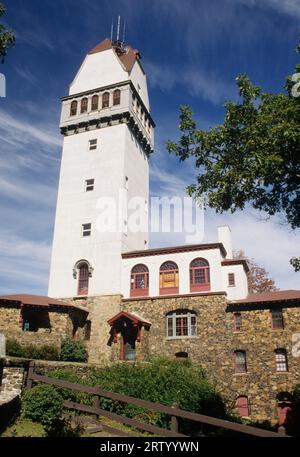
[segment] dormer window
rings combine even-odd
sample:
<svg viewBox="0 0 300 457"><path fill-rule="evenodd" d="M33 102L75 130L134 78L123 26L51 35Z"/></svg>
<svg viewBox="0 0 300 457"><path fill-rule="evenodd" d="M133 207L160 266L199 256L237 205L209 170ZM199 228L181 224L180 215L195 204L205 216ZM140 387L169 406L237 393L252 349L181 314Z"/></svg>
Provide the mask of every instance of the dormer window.
<svg viewBox="0 0 300 457"><path fill-rule="evenodd" d="M118 89L116 89L113 93L113 105L115 106L120 104L121 102L121 91Z"/></svg>
<svg viewBox="0 0 300 457"><path fill-rule="evenodd" d="M88 108L88 97L87 99L86 97L82 99L81 102L81 114L86 113Z"/></svg>
<svg viewBox="0 0 300 457"><path fill-rule="evenodd" d="M75 100L73 100L71 104L70 111L70 116L75 116L77 113L78 102Z"/></svg>
<svg viewBox="0 0 300 457"><path fill-rule="evenodd" d="M109 100L110 96L109 92L105 92L102 97L102 108L108 108L109 106Z"/></svg>

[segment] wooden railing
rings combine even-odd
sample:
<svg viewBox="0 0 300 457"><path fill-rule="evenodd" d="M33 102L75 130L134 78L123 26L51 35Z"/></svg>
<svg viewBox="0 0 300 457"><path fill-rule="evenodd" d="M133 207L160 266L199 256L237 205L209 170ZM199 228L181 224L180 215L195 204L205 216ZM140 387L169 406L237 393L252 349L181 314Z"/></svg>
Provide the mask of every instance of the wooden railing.
<svg viewBox="0 0 300 457"><path fill-rule="evenodd" d="M260 437L281 437L285 435L259 428L240 424L208 416L179 409L175 406L168 406L144 400L105 390L98 386L93 387L70 382L37 374L35 372L34 362L31 362L29 368L26 389L32 388L34 382L39 382L52 385L60 388L64 388L86 393L94 396L93 406L85 405L80 403L65 401L63 406L69 409L73 409L93 415L97 419L102 416L110 419L114 421L158 436L173 437L181 437L188 436L178 432L178 418L187 419L195 422L229 430L246 435ZM136 406L153 411L169 415L171 418L171 430L162 428L142 422L102 409L100 400L102 396L109 399ZM135 436L133 434L122 432L107 425L102 423L103 429L124 436Z"/></svg>

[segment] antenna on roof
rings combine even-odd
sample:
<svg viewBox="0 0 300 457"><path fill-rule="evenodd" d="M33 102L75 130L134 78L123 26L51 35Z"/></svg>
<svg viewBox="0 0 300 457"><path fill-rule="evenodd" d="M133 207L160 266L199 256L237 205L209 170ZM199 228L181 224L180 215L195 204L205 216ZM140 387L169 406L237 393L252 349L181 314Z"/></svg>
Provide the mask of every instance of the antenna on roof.
<svg viewBox="0 0 300 457"><path fill-rule="evenodd" d="M120 30L120 16L118 16L117 27L117 42L119 42Z"/></svg>
<svg viewBox="0 0 300 457"><path fill-rule="evenodd" d="M125 42L125 38L126 24L126 19L124 19L123 32L123 37L122 44L126 43Z"/></svg>
<svg viewBox="0 0 300 457"><path fill-rule="evenodd" d="M114 27L113 22L113 18L112 16L111 30L111 43L113 39L113 31Z"/></svg>

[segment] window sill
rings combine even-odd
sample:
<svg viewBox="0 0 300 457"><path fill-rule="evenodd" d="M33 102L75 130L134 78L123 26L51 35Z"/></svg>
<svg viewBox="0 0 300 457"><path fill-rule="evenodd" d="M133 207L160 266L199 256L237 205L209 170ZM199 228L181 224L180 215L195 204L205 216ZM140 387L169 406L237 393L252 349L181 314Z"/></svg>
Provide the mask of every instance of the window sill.
<svg viewBox="0 0 300 457"><path fill-rule="evenodd" d="M175 340L180 340L193 339L197 339L200 337L196 336L177 336L173 337L166 337L167 342L168 341Z"/></svg>

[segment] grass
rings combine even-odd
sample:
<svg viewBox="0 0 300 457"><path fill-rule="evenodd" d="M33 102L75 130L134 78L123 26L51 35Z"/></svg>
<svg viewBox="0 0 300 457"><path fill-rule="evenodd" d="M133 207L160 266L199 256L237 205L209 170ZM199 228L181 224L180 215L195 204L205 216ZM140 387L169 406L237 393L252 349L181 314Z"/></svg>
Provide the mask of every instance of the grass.
<svg viewBox="0 0 300 457"><path fill-rule="evenodd" d="M19 417L14 424L10 426L2 433L1 437L42 437L46 436L45 433L44 428L41 424L32 422L32 421Z"/></svg>

